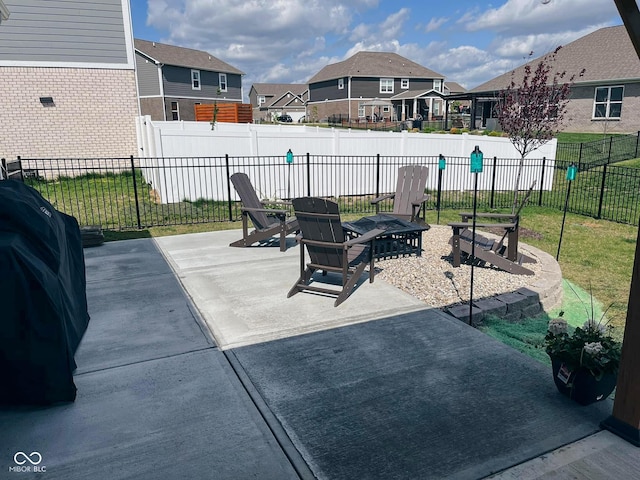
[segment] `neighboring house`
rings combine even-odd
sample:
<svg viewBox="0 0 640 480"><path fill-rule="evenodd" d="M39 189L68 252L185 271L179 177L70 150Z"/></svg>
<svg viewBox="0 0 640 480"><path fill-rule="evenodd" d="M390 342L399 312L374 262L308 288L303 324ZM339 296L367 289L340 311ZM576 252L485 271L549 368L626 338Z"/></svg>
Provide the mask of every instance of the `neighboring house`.
<svg viewBox="0 0 640 480"><path fill-rule="evenodd" d="M85 0L68 0L61 2L42 0L3 0L0 9L0 84L2 88L0 107L3 114L0 120L0 157L11 159L19 155L24 158L126 157L137 154L135 118L138 114L135 77L132 26L128 0L104 0L89 2Z"/></svg>
<svg viewBox="0 0 640 480"><path fill-rule="evenodd" d="M192 121L196 119L194 105L199 104L242 102L242 80L243 72L204 51L174 46L145 40L135 39L135 52L139 99L141 114L150 116L152 120L181 120Z"/></svg>
<svg viewBox="0 0 640 480"><path fill-rule="evenodd" d="M565 79L575 75L574 85L572 87L563 126L563 131L576 132L615 133L633 133L640 130L640 62L624 25L603 28L569 43L559 50L551 71L566 72ZM477 127L498 128L496 119L492 115L497 91L505 88L510 84L512 72L508 72L472 89L468 92L473 101ZM524 65L514 70L513 80L517 83L523 79ZM541 58L539 58L528 63L534 70Z"/></svg>
<svg viewBox="0 0 640 480"><path fill-rule="evenodd" d="M289 114L295 122L306 116L306 107L309 96L309 89L307 84L286 84L264 83L256 83L252 85L249 94L249 100L253 108L253 115L254 121L264 120L265 121L271 121L274 116L278 116L284 114Z"/></svg>
<svg viewBox="0 0 640 480"><path fill-rule="evenodd" d="M309 80L309 94L308 113L320 119L333 115L341 115L352 120L380 117L393 120L400 120L420 115L426 119L443 115L444 76L394 53L384 52L358 52L347 60L326 66Z"/></svg>

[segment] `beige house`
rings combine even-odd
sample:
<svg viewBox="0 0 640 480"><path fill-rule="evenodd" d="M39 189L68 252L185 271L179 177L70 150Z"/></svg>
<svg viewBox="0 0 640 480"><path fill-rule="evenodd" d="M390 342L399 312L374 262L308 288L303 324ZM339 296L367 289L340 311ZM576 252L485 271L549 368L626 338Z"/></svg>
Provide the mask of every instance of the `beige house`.
<svg viewBox="0 0 640 480"><path fill-rule="evenodd" d="M624 25L603 28L576 40L562 47L558 52L554 65L555 71L567 73L565 79L575 75L563 127L563 131L574 132L615 133L634 133L640 130L640 62ZM507 87L511 80L512 72L508 72L470 90L468 94L472 101L476 126L494 129L498 128L496 120L492 115L497 92ZM524 64L513 71L515 82L523 78ZM539 58L528 63L534 70L541 58Z"/></svg>
<svg viewBox="0 0 640 480"><path fill-rule="evenodd" d="M253 117L254 121L271 121L276 116L286 114L290 115L295 122L307 116L306 108L309 95L309 89L307 84L288 84L266 83L256 83L252 85L249 94L249 100L253 109Z"/></svg>

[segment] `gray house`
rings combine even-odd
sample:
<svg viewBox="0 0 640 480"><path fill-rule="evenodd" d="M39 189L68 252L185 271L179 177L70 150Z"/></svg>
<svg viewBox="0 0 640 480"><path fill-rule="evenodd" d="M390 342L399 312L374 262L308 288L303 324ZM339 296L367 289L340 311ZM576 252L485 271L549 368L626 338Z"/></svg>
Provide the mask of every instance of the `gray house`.
<svg viewBox="0 0 640 480"><path fill-rule="evenodd" d="M243 72L203 51L174 46L161 43L135 39L135 52L139 99L141 114L151 116L152 120L195 120L194 105L199 104L242 102L243 93L242 86L242 78Z"/></svg>
<svg viewBox="0 0 640 480"><path fill-rule="evenodd" d="M137 153L135 119L138 114L136 93L133 39L128 0L67 0L63 2L40 0L3 0L0 10L0 84L2 88L0 104L3 114L0 120L0 157L11 159L19 155L24 158L77 157L125 157Z"/></svg>
<svg viewBox="0 0 640 480"><path fill-rule="evenodd" d="M571 90L563 130L570 132L616 133L634 133L640 130L640 62L624 25L599 29L564 46L558 52L553 71L566 72L566 78L576 75ZM497 92L507 87L511 80L512 72L508 72L472 89L468 93L472 99L476 126L490 128L499 128L492 112ZM523 78L524 64L513 71L514 79L516 83ZM539 58L528 63L534 70L541 58Z"/></svg>
<svg viewBox="0 0 640 480"><path fill-rule="evenodd" d="M252 85L249 94L249 100L253 108L253 115L254 121L264 120L265 121L271 121L274 115L278 116L285 114L289 114L295 122L306 115L306 107L309 96L309 89L307 84L286 84L264 83L256 83Z"/></svg>
<svg viewBox="0 0 640 480"><path fill-rule="evenodd" d="M358 52L347 60L326 66L309 80L309 93L308 112L318 118L325 118L331 115L341 115L353 120L364 119L373 115L392 120L399 120L420 116L427 118L443 115L444 76L394 53L384 52ZM377 108L372 102L380 104Z"/></svg>

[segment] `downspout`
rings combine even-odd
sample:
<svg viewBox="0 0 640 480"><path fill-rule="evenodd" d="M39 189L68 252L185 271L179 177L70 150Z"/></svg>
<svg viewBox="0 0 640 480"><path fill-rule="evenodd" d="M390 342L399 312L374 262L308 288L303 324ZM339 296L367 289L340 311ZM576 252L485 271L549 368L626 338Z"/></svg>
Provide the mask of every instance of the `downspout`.
<svg viewBox="0 0 640 480"><path fill-rule="evenodd" d="M156 64L158 68L159 84L160 88L160 93L163 109L163 117L164 121L167 121L166 108L166 100L164 92L164 85L163 81L162 68L164 65L158 62L156 62Z"/></svg>
<svg viewBox="0 0 640 480"><path fill-rule="evenodd" d="M352 76L349 76L348 79L348 121L351 122L351 100L352 102L351 95L351 82Z"/></svg>

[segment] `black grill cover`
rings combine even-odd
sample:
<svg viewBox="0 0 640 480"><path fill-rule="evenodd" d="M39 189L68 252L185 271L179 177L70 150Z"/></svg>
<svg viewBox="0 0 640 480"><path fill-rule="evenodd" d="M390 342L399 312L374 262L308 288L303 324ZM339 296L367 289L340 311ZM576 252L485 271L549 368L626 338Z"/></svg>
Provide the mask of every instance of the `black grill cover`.
<svg viewBox="0 0 640 480"><path fill-rule="evenodd" d="M85 267L80 230L76 219L58 211L33 188L14 180L0 181L0 404L46 404L75 400L76 390L72 375L76 367L74 355L88 324L89 316L87 307Z"/></svg>

